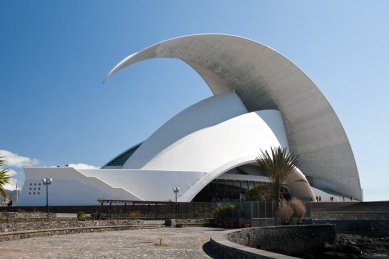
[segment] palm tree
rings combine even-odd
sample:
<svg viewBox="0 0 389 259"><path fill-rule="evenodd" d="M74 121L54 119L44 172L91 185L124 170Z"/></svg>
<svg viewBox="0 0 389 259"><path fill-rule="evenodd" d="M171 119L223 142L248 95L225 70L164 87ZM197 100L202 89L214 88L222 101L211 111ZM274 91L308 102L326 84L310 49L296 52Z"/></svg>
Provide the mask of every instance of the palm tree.
<svg viewBox="0 0 389 259"><path fill-rule="evenodd" d="M5 169L0 169L0 193L5 199L7 196L7 195L4 189L4 185L9 184L10 182L11 177L8 174L8 169L4 168ZM2 167L5 163L5 161L1 159L4 158L0 156L0 167Z"/></svg>
<svg viewBox="0 0 389 259"><path fill-rule="evenodd" d="M302 164L299 160L299 155L296 155L287 151L287 148L276 147L271 149L271 155L267 150L265 151L260 150L262 154L260 154L255 158L257 162L271 182L272 192L272 196L273 200L278 201L280 200L280 188L283 183L287 178L296 168Z"/></svg>

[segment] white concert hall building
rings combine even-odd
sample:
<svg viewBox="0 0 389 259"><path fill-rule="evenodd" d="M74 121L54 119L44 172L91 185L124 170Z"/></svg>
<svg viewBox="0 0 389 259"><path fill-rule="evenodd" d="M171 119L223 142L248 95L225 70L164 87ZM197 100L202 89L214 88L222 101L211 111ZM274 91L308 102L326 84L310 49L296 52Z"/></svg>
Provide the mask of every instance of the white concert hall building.
<svg viewBox="0 0 389 259"><path fill-rule="evenodd" d="M288 59L273 49L252 40L236 36L217 34L200 34L181 37L163 41L127 57L112 69L106 79L118 71L137 62L153 58L179 58L193 68L205 81L214 95L183 110L164 124L146 140L129 148L98 169L75 169L71 167L45 168L24 168L26 180L17 206L45 206L46 189L42 183L42 178L53 178L50 188L50 205L98 205L97 199L135 200L144 201L175 201L174 187L179 187L178 202L203 201L231 201L244 199L247 189L261 183L270 182L254 159L260 151L279 146L284 147L298 155L304 163L286 179L283 194L308 201L315 200L315 196L321 196L327 202L332 194L352 196L359 200L364 200L354 155L345 132L334 110L319 89L306 74Z"/></svg>

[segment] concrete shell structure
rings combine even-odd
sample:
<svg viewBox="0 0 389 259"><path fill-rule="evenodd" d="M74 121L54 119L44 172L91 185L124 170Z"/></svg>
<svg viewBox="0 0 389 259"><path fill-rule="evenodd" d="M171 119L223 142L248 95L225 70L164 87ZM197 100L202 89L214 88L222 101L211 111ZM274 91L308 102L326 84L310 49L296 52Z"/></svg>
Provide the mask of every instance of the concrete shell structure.
<svg viewBox="0 0 389 259"><path fill-rule="evenodd" d="M81 188L93 185L96 190L90 191L88 200L76 198L68 205L93 204L93 198L114 198L148 200L174 200L174 195L171 189L178 186L181 190L179 201L190 201L215 179L222 181L263 182L269 181L253 163L260 149L265 150L275 146L287 147L299 155L305 163L288 178L286 183L293 195L305 200L314 199L316 189L328 190L362 199L363 197L356 165L351 148L343 128L335 112L315 84L292 62L274 50L257 42L236 36L212 34L186 36L161 42L125 58L108 74L107 78L124 67L150 58L174 58L181 59L199 73L215 95L186 109L167 122L145 141L129 149L113 159L100 169L76 170L72 168L50 169L25 169L27 178L25 187L38 182L42 173L55 179L57 172L67 170L78 176L68 180L70 186ZM36 199L23 189L20 205L32 204L37 205ZM245 175L230 173L237 169L246 171ZM145 190L142 184L156 187ZM67 205L62 200L59 205Z"/></svg>

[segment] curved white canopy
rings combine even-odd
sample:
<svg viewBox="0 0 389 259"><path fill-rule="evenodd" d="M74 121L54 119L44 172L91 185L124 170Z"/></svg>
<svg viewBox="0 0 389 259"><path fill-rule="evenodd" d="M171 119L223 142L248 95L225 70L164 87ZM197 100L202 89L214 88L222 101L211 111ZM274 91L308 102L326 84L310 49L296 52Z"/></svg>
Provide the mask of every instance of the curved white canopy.
<svg viewBox="0 0 389 259"><path fill-rule="evenodd" d="M336 114L322 93L307 75L287 58L274 50L258 42L236 36L216 34L204 34L180 37L161 42L129 56L116 65L105 79L125 67L140 61L153 58L176 58L182 60L193 68L206 82L215 95L234 90L242 101L249 112L259 110L276 109L281 112L285 126L290 149L297 153L305 163L300 168L304 174L312 179L315 187L338 189L361 200L363 199L358 172L353 153L345 132Z"/></svg>

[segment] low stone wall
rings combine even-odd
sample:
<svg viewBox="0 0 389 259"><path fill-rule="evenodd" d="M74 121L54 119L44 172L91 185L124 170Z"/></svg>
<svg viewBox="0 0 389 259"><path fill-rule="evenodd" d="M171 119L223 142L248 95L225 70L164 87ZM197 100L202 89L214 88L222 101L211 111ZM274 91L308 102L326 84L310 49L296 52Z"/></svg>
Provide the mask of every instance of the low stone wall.
<svg viewBox="0 0 389 259"><path fill-rule="evenodd" d="M248 246L268 251L285 254L289 254L310 253L322 247L324 243L334 244L336 240L336 229L335 225L313 225L309 226L285 226L269 227L253 228L236 231L226 235L226 239L232 242L242 245L246 245L248 241Z"/></svg>
<svg viewBox="0 0 389 259"><path fill-rule="evenodd" d="M135 226L139 228L143 228L143 221L139 220L106 220L84 221L71 220L69 221L63 221L41 222L17 223L10 223L0 224L0 233L4 232L25 231L36 230L53 229L76 228L87 227L110 226L119 226L128 225Z"/></svg>
<svg viewBox="0 0 389 259"><path fill-rule="evenodd" d="M275 253L250 247L237 244L227 240L225 235L239 230L230 230L226 231L221 231L211 235L211 243L212 249L220 255L221 255L221 258L228 259L281 259L279 258L286 259L298 259L295 257L293 257Z"/></svg>
<svg viewBox="0 0 389 259"><path fill-rule="evenodd" d="M165 219L165 226L168 227L201 227L214 226L213 219Z"/></svg>
<svg viewBox="0 0 389 259"><path fill-rule="evenodd" d="M0 214L0 223L13 222L17 223L24 222L29 222L48 221L57 220L56 214L54 213L48 213L50 214L40 212L34 213L16 212L12 212L2 211Z"/></svg>
<svg viewBox="0 0 389 259"><path fill-rule="evenodd" d="M4 233L0 233L0 242L21 239L38 237L49 236L80 233L93 232L113 231L122 230L129 230L140 229L140 226L128 225L120 225L116 226L109 226L89 227L75 228L53 229L36 230L24 231L19 231Z"/></svg>
<svg viewBox="0 0 389 259"><path fill-rule="evenodd" d="M211 242L213 249L219 253L225 258L279 258L280 254L289 255L310 253L322 248L325 243L334 244L336 239L336 229L335 225L311 225L309 226L287 226L267 227L253 228L234 230L219 233L211 237ZM220 238L221 234L224 239Z"/></svg>

